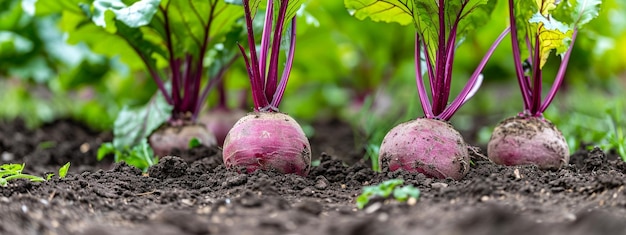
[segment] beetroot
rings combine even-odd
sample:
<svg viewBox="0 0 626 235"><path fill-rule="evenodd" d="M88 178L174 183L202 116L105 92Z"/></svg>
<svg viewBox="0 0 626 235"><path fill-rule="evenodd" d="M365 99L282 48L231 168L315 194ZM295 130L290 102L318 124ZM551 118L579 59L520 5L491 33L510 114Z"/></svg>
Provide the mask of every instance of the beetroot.
<svg viewBox="0 0 626 235"><path fill-rule="evenodd" d="M149 137L149 142L153 150L155 155L161 157L169 155L175 149L181 149L179 150L189 149L189 143L193 138L197 138L202 145L209 147L216 146L217 142L215 137L204 125L200 124L172 125L168 123L162 126L151 134Z"/></svg>
<svg viewBox="0 0 626 235"><path fill-rule="evenodd" d="M540 117L531 117L518 116L506 119L497 125L488 144L488 156L494 163L505 165L522 165L533 164L543 169L558 168L569 162L569 149L566 141L561 133L552 123L545 119Z"/></svg>
<svg viewBox="0 0 626 235"><path fill-rule="evenodd" d="M274 112L254 112L242 118L235 124L226 137L223 150L223 157L226 167L240 170L244 170L248 173L258 170L274 170L283 173L292 173L305 176L309 173L311 162L311 148L309 142L299 124L292 118L286 114Z"/></svg>
<svg viewBox="0 0 626 235"><path fill-rule="evenodd" d="M288 9L297 9L302 5L302 1L267 1L263 30L261 37L260 50L257 51L253 22L253 17L258 9L258 1L251 4L250 0L242 0L248 38L249 56L243 46L239 45L249 77L254 105L254 112L240 119L229 132L224 141L223 156L225 165L229 168L234 168L239 171L252 172L259 170L273 170L284 173L292 173L304 176L308 174L311 163L311 150L309 142L299 124L293 119L287 115L279 112L278 108L284 94L291 70L295 53L296 33L296 12ZM289 46L282 74L279 75L279 64L284 64L279 60L282 41L289 41ZM288 40L283 40L283 33L287 33ZM288 23L290 21L290 30L285 30Z"/></svg>
<svg viewBox="0 0 626 235"><path fill-rule="evenodd" d="M419 172L431 177L461 179L468 173L469 167L469 156L468 147L459 132L454 129L449 123L440 120L424 118L418 118L418 119L403 123L397 126L387 133L380 148L379 157L379 165L383 168L388 167L389 171L393 171L401 169L412 172Z"/></svg>
<svg viewBox="0 0 626 235"><path fill-rule="evenodd" d="M567 143L561 134L552 123L543 118L543 114L556 96L557 92L565 78L565 74L569 60L579 28L598 15L601 1L558 1L554 2L540 1L519 1L509 0L508 4L511 33L512 53L516 75L522 96L523 110L518 116L504 120L496 127L488 144L488 157L497 164L512 165L532 164L544 169L561 167L569 162L569 149ZM560 65L550 89L544 98L543 93L543 67L554 49L561 59ZM528 14L528 9L534 9L540 7L541 11L533 15ZM553 14L566 17L553 17ZM545 26L549 22L550 27ZM526 50L521 49L526 46Z"/></svg>

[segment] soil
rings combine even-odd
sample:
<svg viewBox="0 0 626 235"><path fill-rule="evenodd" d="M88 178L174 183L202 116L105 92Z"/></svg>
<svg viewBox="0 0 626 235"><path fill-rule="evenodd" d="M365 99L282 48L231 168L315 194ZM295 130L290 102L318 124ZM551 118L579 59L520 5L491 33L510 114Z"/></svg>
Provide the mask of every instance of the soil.
<svg viewBox="0 0 626 235"><path fill-rule="evenodd" d="M182 234L340 234L353 235L394 234L608 234L626 234L626 200L625 183L626 163L599 149L574 152L568 165L558 170L541 170L534 166L507 167L496 165L478 154L474 157L469 174L461 180L431 179L423 175L400 172L374 173L355 151L354 139L348 126L335 123L316 125L316 136L311 139L314 157L320 160L320 164L313 167L308 177L267 172L240 174L224 169L220 149L202 148L179 152L163 159L145 173L124 163L113 163L110 158L98 163L95 159L97 148L103 141L110 141L111 133L98 133L72 121L58 121L36 130L28 131L20 121L0 122L0 163L26 163L25 173L40 175L55 171L66 162L71 162L70 173L64 178L55 177L41 184L18 179L0 188L0 234L90 234L99 235L116 234L149 235ZM392 200L376 199L362 210L356 209L355 200L363 187L398 177L422 190L420 198L412 203L402 203Z"/></svg>

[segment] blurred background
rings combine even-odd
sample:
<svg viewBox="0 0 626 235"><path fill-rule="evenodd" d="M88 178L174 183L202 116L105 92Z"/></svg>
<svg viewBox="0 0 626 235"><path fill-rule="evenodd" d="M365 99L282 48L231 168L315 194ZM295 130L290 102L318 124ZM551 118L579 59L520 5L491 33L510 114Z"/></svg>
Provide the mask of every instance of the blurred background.
<svg viewBox="0 0 626 235"><path fill-rule="evenodd" d="M120 39L105 37L89 27L76 28L75 15L61 6L77 1L58 1L59 8L33 9L34 0L0 0L0 119L7 121L19 118L25 121L29 127L35 128L44 123L67 118L83 122L96 130L111 131L117 114L125 106L139 106L145 104L157 89L144 67ZM396 24L377 23L369 20L360 21L349 15L341 0L308 0L298 15L297 47L292 73L281 109L301 122L310 136L316 134L312 124L339 121L351 127L365 150L374 151L386 132L394 125L423 115L416 93L413 51L414 29ZM582 29L576 42L563 86L546 114L564 133L573 150L588 144L609 146L624 145L625 112L626 66L626 2L619 0L604 0L600 16ZM484 71L485 80L480 90L451 120L472 145L485 145L493 127L502 119L522 111L522 101L515 77L510 41L508 36L494 54ZM500 1L490 22L467 37L456 53L453 81L452 96L456 95L491 44L508 24L508 15L505 1ZM241 104L241 94L249 93L249 84L242 60L238 60L227 72L224 81L229 96L228 105L234 107ZM544 68L544 78L554 77L561 59L553 55ZM211 94L208 101L208 108L217 103L217 94ZM253 110L251 102L243 96L249 111ZM552 80L546 79L545 87L551 85Z"/></svg>

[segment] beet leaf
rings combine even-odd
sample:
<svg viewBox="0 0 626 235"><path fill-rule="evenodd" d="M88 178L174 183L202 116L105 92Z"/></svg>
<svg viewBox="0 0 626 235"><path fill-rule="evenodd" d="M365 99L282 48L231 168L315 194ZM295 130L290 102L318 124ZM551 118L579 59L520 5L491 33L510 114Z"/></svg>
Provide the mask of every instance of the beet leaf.
<svg viewBox="0 0 626 235"><path fill-rule="evenodd" d="M369 18L375 21L394 22L404 25L412 24L416 29L415 46L416 80L420 101L426 117L447 120L475 93L482 81L482 77L480 73L495 50L497 46L508 32L508 28L501 34L488 51L462 90L450 104L449 101L455 52L461 39L474 29L486 23L496 4L496 0L457 0L453 1L439 0L344 0L346 6L353 15L360 19ZM430 87L430 98L422 78L422 72L426 73ZM425 72L420 63L422 57L426 62Z"/></svg>
<svg viewBox="0 0 626 235"><path fill-rule="evenodd" d="M579 28L599 15L600 0L565 0L561 1L555 0L519 1L509 0L509 11L511 28L513 53L516 70L516 75L523 99L524 110L521 115L542 116L544 112L552 101L564 79L566 69ZM542 88L543 82L542 69L552 52L554 52L561 57L561 63L555 79L546 97L542 101ZM529 74L524 74L524 61L528 61L531 68ZM524 46L528 50L521 50Z"/></svg>
<svg viewBox="0 0 626 235"><path fill-rule="evenodd" d="M242 30L232 26L242 14L234 7L222 0L191 0L187 1L157 0L124 1L118 0L96 0L90 5L81 5L80 9L94 23L107 31L120 37L130 46L143 63L166 100L173 108L170 119L171 124L195 120L211 88L223 76L224 72L232 63L220 63L221 71L216 73L209 79L207 75L206 60L208 51L213 50L218 47L223 47L226 37L231 30ZM166 86L167 81L170 85Z"/></svg>

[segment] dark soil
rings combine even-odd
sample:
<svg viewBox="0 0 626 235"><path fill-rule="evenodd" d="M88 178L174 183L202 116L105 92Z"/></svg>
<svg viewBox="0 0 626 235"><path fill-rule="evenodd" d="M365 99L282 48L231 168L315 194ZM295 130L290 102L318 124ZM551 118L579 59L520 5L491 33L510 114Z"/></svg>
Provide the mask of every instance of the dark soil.
<svg viewBox="0 0 626 235"><path fill-rule="evenodd" d="M122 163L112 165L110 158L101 163L94 160L99 143L110 140L111 134L93 132L76 123L61 121L34 131L27 131L20 122L0 123L0 163L26 163L26 173L41 175L55 171L66 162L71 162L70 174L64 179L57 178L41 183L33 183L23 180L11 181L7 187L0 187L0 234L14 235L31 234L127 234L131 235L188 234L434 234L626 234L626 194L624 190L626 164L598 149L577 152L571 156L570 164L559 170L543 171L534 166L506 167L496 165L480 157L475 157L469 174L460 181L431 179L424 176L399 172L389 173L375 173L361 161L346 165L340 159L355 159L353 140L349 127L334 124L331 128L320 126L311 142L326 149L314 149L314 158L321 159L321 165L313 167L309 176L283 175L272 172L258 172L247 175L225 170L219 149L197 149L177 153L175 157L165 157L144 175L140 170ZM363 187L399 177L421 190L421 198L415 203L410 204L378 199L363 210L356 210L355 199Z"/></svg>

